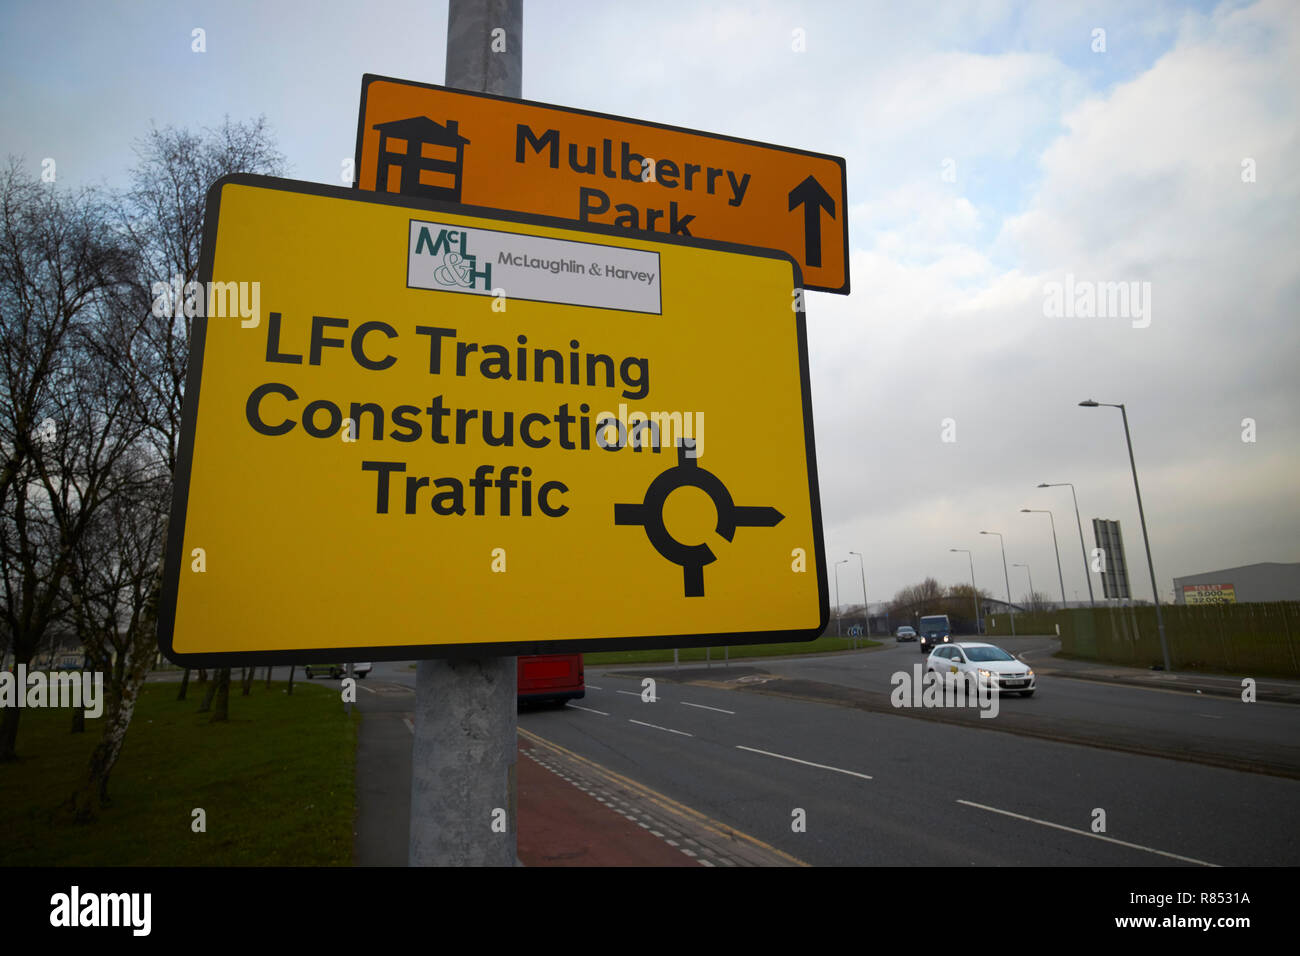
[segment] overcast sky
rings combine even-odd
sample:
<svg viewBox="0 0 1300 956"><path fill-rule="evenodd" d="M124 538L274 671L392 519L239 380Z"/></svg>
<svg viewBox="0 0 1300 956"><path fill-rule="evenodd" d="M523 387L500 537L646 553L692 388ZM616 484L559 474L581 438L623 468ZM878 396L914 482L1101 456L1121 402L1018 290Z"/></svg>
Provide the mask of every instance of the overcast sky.
<svg viewBox="0 0 1300 956"><path fill-rule="evenodd" d="M1300 342L1299 3L1115 3L823 3L525 2L524 97L839 155L847 158L853 295L808 294L811 375L828 564L863 551L872 602L930 574L947 584L970 579L963 547L973 551L978 585L1005 595L999 544L980 529L1005 533L1008 562L1030 564L1037 590L1059 596L1048 518L1019 508L1053 510L1069 599L1088 596L1069 488L1037 489L1039 481L1075 483L1090 549L1092 516L1121 520L1137 596L1151 594L1119 410L1077 408L1080 399L1127 404L1160 590L1169 600L1175 576L1263 561L1300 561L1300 391L1296 376ZM439 83L444 80L446 2L6 2L0 7L1 151L24 156L34 172L51 156L61 183L123 184L135 141L154 123L199 127L266 114L296 179L340 183L341 162L353 154L361 74L368 72ZM1070 275L1078 282L1149 282L1149 313L1143 317L1052 317L1044 313L1049 288ZM843 602L861 600L856 561L840 571ZM1011 568L1015 598L1027 591L1023 568ZM206 31L206 53L191 52L193 28ZM1245 418L1254 419L1255 442L1242 441ZM806 50L793 51L794 30L804 30Z"/></svg>

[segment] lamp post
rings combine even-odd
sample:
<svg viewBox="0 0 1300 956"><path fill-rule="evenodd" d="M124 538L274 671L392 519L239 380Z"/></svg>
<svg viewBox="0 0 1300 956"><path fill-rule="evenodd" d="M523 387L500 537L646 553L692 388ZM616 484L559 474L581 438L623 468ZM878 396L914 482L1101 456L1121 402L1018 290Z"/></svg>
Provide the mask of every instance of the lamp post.
<svg viewBox="0 0 1300 956"><path fill-rule="evenodd" d="M985 531L978 532L983 535L995 535L999 537L1002 552L1002 556L1004 567L1004 581L1006 585L1008 609L1010 614L1011 622L1012 636L1016 637L1014 607L1011 601L1011 594L1009 586L1009 576L1006 563L1005 548L1003 537L1001 533Z"/></svg>
<svg viewBox="0 0 1300 956"><path fill-rule="evenodd" d="M1029 582L1030 592L1029 591L1031 609L1036 611L1036 596L1032 582L1032 575L1029 566L1026 564L1021 564L1013 563L1013 566L1022 567L1026 569Z"/></svg>
<svg viewBox="0 0 1300 956"><path fill-rule="evenodd" d="M1082 407L1116 407L1121 410L1138 507L1154 601L1158 629L1166 673L1172 670L1165 630L1145 519L1127 419L1125 404L1099 403L1091 399L1078 403Z"/></svg>
<svg viewBox="0 0 1300 956"><path fill-rule="evenodd" d="M1058 566L1058 578L1060 583L1062 599L1062 611L1068 607L1064 588L1059 551L1059 547L1054 526L1054 517L1049 510L1039 509L1029 509L1025 508L1020 510L1024 513L1047 513L1051 522L1055 554Z"/></svg>
<svg viewBox="0 0 1300 956"><path fill-rule="evenodd" d="M1041 483L1036 487L1043 488L1066 486L1071 488L1079 533L1079 537L1084 564L1084 571L1090 597L1090 606L1095 607L1095 601L1085 546L1076 494L1072 483Z"/></svg>
<svg viewBox="0 0 1300 956"><path fill-rule="evenodd" d="M869 639L870 626L869 611L865 578L865 568L863 556L860 552L851 551L850 554L858 557L859 559L864 599L864 636Z"/></svg>
<svg viewBox="0 0 1300 956"><path fill-rule="evenodd" d="M836 604L837 637L842 637L842 632L840 606L838 587L838 568L840 564L848 563L848 559L844 559L837 562L835 568L835 582Z"/></svg>
<svg viewBox="0 0 1300 956"><path fill-rule="evenodd" d="M950 552L963 552L968 554L968 560L970 565L972 584L972 592L976 615L976 630L977 636L981 633L980 618L978 599L978 594L975 583L972 552L967 549L960 549L950 548Z"/></svg>

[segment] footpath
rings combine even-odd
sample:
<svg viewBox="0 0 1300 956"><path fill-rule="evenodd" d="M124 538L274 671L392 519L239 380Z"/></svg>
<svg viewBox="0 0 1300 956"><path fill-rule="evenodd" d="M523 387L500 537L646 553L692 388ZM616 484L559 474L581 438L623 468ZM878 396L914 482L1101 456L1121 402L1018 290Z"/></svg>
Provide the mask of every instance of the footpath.
<svg viewBox="0 0 1300 956"><path fill-rule="evenodd" d="M516 769L518 864L524 866L673 867L802 866L802 862L646 787L520 728ZM359 866L407 866L408 851L414 694L409 686L383 681L360 683L357 705L362 712L356 759L357 816L354 822L353 862Z"/></svg>

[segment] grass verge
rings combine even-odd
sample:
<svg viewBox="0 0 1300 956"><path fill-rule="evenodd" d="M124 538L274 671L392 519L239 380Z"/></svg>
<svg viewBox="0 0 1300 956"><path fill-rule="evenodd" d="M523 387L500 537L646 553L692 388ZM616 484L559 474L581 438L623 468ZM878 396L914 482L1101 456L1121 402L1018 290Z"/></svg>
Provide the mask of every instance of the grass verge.
<svg viewBox="0 0 1300 956"><path fill-rule="evenodd" d="M207 685L191 683L187 701L176 702L177 682L145 683L109 789L113 802L94 824L77 825L60 821L52 812L78 785L103 726L89 719L84 734L70 734L71 712L61 709L24 710L18 732L19 761L0 765L0 865L168 865L351 865L355 802L354 769L359 710L345 716L336 687L295 682L293 696L285 694L286 683L255 681L250 697L240 697L237 671L232 682L229 722L214 724L197 711ZM191 830L194 808L206 811L206 833Z"/></svg>

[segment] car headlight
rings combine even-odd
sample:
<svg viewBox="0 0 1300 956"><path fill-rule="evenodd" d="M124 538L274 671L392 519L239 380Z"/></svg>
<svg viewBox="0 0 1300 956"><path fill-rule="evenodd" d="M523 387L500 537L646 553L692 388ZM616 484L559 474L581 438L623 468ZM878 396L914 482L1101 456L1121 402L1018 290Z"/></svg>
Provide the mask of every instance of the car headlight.
<svg viewBox="0 0 1300 956"><path fill-rule="evenodd" d="M1031 669L1027 669L1026 676L1030 678L1034 677L1034 671Z"/></svg>
<svg viewBox="0 0 1300 956"><path fill-rule="evenodd" d="M981 677L990 678L995 677L994 672L986 669L978 669L978 673Z"/></svg>

